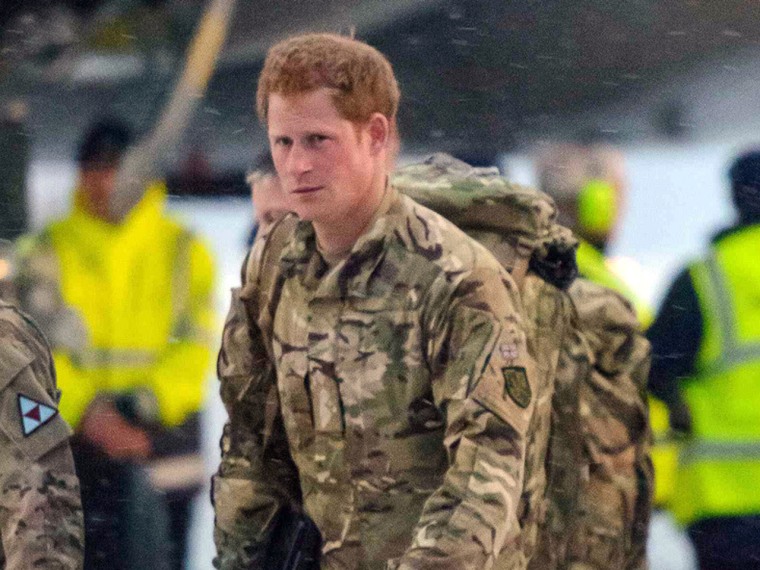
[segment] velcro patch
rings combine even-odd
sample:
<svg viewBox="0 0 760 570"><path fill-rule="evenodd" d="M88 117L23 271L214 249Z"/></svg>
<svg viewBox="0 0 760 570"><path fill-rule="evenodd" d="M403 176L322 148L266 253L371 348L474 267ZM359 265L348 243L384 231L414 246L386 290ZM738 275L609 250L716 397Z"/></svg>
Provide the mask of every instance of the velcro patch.
<svg viewBox="0 0 760 570"><path fill-rule="evenodd" d="M22 432L24 436L29 436L52 419L58 413L56 409L52 407L21 394L18 394L18 402L21 425Z"/></svg>
<svg viewBox="0 0 760 570"><path fill-rule="evenodd" d="M510 342L508 343L502 343L499 347L500 353L503 359L508 361L512 360L516 360L520 355L519 347L516 342Z"/></svg>
<svg viewBox="0 0 760 570"><path fill-rule="evenodd" d="M515 403L521 408L526 409L531 402L532 394L525 367L503 367L501 370L505 381L504 390Z"/></svg>

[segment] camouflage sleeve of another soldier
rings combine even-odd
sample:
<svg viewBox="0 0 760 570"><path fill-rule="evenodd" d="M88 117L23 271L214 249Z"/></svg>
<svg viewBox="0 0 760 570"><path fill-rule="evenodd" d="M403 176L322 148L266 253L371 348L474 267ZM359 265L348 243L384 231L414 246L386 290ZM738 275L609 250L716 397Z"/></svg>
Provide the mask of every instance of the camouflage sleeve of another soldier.
<svg viewBox="0 0 760 570"><path fill-rule="evenodd" d="M2 551L0 555L0 568L81 569L83 564L84 530L79 486L68 441L71 434L69 427L57 412L59 394L56 388L54 367L47 342L32 322L15 308L0 301L0 440L0 533L2 537Z"/></svg>
<svg viewBox="0 0 760 570"><path fill-rule="evenodd" d="M221 441L221 464L212 482L212 498L215 514L214 538L218 554L213 565L223 570L233 570L264 567L265 552L271 528L281 506L300 504L301 500L297 469L291 459L280 412L273 364L267 352L265 342L256 318L257 307L251 307L250 300L257 301L256 287L265 286L258 282L264 251L268 242L266 234L258 236L249 256L243 264L241 288L232 290L230 309L225 323L217 367L222 398L229 416Z"/></svg>
<svg viewBox="0 0 760 570"><path fill-rule="evenodd" d="M581 422L589 468L587 480L582 483L579 498L578 515L570 541L569 554L574 563L583 568L603 568L616 567L634 570L646 568L646 543L653 491L653 469L651 461L651 432L649 427L646 385L650 362L650 346L640 331L637 319L631 305L614 291L582 279L576 281L569 291L578 312L580 327L592 350L595 361L591 374L579 385Z"/></svg>
<svg viewBox="0 0 760 570"><path fill-rule="evenodd" d="M414 531L411 545L401 559L389 561L389 569L490 569L502 548L514 546L520 532L517 512L523 486L528 429L535 406L536 380L535 365L528 355L522 311L516 285L506 272L488 267L475 269L462 279L448 298L438 298L434 292L427 307L434 307L425 327L429 334L427 351L435 402L446 414L445 444L449 462L443 483L428 499Z"/></svg>

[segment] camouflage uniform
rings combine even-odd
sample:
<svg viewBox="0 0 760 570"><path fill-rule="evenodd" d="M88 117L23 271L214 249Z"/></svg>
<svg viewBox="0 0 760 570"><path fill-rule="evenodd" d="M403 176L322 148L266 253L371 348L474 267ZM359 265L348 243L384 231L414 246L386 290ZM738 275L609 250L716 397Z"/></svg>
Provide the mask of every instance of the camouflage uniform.
<svg viewBox="0 0 760 570"><path fill-rule="evenodd" d="M580 396L580 414L587 466L578 483L578 495L576 513L559 532L567 539L567 568L582 570L616 568L635 570L646 568L646 544L653 491L653 469L651 461L651 432L649 426L646 387L650 361L650 345L642 335L632 305L618 293L584 279L578 279L568 291L578 311L580 327L591 347L594 357L593 370L577 386ZM563 378L560 382L576 383L575 379Z"/></svg>
<svg viewBox="0 0 760 570"><path fill-rule="evenodd" d="M563 350L555 385L553 430L548 455L549 484L547 490L548 510L539 541L540 546L529 567L536 570L562 568L581 570L616 568L639 570L647 568L646 545L654 484L651 456L652 435L649 425L646 386L650 360L650 346L643 336L632 305L615 291L583 279L576 279L568 289L576 314L576 327L591 353L591 361L575 347ZM565 250L574 239L566 228L555 225L534 254L534 260L551 256L551 250Z"/></svg>
<svg viewBox="0 0 760 570"><path fill-rule="evenodd" d="M393 183L402 191L421 203L444 215L487 247L504 266L515 274L527 270L530 255L543 244L556 216L556 208L547 196L532 189L509 183L494 169L474 168L449 156L438 154L420 164L408 165L394 173ZM552 409L555 379L561 351L574 348L583 362L588 362L586 346L574 329L574 310L567 294L531 271L518 280L527 317L525 324L529 351L537 364L535 400L536 408L528 433L524 488L519 508L521 532L518 539L507 547L497 561L496 568L507 570L526 568L536 549L539 527L544 520L546 487L546 458L552 424ZM575 245L574 241L567 245L571 256Z"/></svg>
<svg viewBox="0 0 760 570"><path fill-rule="evenodd" d="M58 397L52 360L47 342L34 325L12 306L0 301L0 377L2 401L0 420L2 444L0 448L0 533L2 537L0 568L78 569L82 567L83 553L83 523L79 487L68 442L70 428L55 411Z"/></svg>
<svg viewBox="0 0 760 570"><path fill-rule="evenodd" d="M574 252L577 241L569 230L555 224L554 204L544 194L512 184L499 177L496 169L475 169L450 157L436 155L422 164L406 167L397 172L393 182L419 201L446 215L466 232L483 242L509 270L520 266L518 259L531 254L531 268L521 288L529 347L538 363L536 409L529 435L524 492L520 509L522 531L518 547L505 550L496 567L507 569L531 567L537 569L575 567L607 568L614 559L625 568L643 568L652 479L643 389L649 357L647 343L639 333L632 311L617 294L583 280L576 280L567 295L548 281L567 287L575 274L561 262Z"/></svg>
<svg viewBox="0 0 760 570"><path fill-rule="evenodd" d="M255 243L244 270L242 289L234 290L218 364L222 395L230 416L222 441L222 463L212 485L216 517L217 568L228 569L259 567L275 510L284 503L302 504L323 534L322 568L489 569L504 545L514 542L520 530L516 512L522 491L527 437L534 409L535 375L527 350L519 297L513 280L487 251L447 221L389 188L384 203L387 207L344 260L329 268L318 251L312 225L288 216Z"/></svg>

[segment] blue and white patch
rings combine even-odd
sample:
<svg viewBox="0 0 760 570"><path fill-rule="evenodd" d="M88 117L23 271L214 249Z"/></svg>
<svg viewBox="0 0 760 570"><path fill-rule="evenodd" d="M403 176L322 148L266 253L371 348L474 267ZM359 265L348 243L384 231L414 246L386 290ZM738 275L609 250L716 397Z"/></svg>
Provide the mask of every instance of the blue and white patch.
<svg viewBox="0 0 760 570"><path fill-rule="evenodd" d="M22 432L24 436L29 436L52 419L59 412L54 408L21 394L18 394L18 402Z"/></svg>

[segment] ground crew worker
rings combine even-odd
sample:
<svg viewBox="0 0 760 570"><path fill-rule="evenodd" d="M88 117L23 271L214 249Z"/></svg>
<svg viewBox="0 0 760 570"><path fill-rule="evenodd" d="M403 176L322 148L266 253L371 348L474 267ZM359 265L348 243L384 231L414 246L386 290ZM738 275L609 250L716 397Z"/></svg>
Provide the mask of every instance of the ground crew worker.
<svg viewBox="0 0 760 570"><path fill-rule="evenodd" d="M84 531L79 486L69 445L70 429L57 410L60 393L56 387L54 367L47 341L30 319L12 306L0 300L0 395L2 399L0 440L0 536L2 543L0 550L0 568L16 569L27 568L53 568L65 570L78 570L82 568L84 545Z"/></svg>
<svg viewBox="0 0 760 570"><path fill-rule="evenodd" d="M733 202L738 214L737 223L714 238L705 257L688 265L674 280L648 333L654 354L649 388L667 403L671 413L671 423L689 436L680 457L673 511L678 521L685 525L694 544L700 568L726 570L757 567L760 554L760 406L758 400L758 376L760 369L760 315L757 300L760 296L760 265L757 252L760 245L760 152L754 151L739 157L729 171Z"/></svg>
<svg viewBox="0 0 760 570"><path fill-rule="evenodd" d="M576 256L580 275L586 279L617 292L634 305L639 320L644 330L652 323L652 312L639 296L610 268L605 257L605 251L618 226L625 196L623 155L613 147L605 145L591 145L563 144L549 147L539 158L538 165L539 188L554 198L560 211L560 221L575 232L581 242ZM673 490L678 449L669 425L667 409L659 399L650 396L650 422L656 443L652 453L656 474L654 503L660 507L666 507Z"/></svg>
<svg viewBox="0 0 760 570"><path fill-rule="evenodd" d="M282 536L272 532L283 511L306 512L321 533L321 569L491 568L498 554L519 535L518 512L527 442L535 401L535 368L528 354L516 283L487 251L445 219L400 194L387 183L399 92L390 64L378 51L356 40L332 35L306 35L284 40L269 51L258 85L257 110L267 130L278 177L298 218L290 214L257 240L243 269L243 288L234 291L218 363L222 395L230 416L222 441L222 463L212 485L216 517L217 568L270 567L270 552L280 550Z"/></svg>
<svg viewBox="0 0 760 570"><path fill-rule="evenodd" d="M213 334L214 315L212 305L214 274L212 259L206 247L191 232L165 214L166 188L161 182L152 183L127 217L118 223L111 221L108 206L120 160L132 141L128 127L113 119L94 125L81 144L78 157L80 172L72 213L20 244L17 283L19 299L50 337L61 388L66 394L60 413L75 428L82 452L74 451L79 470L102 463L93 456L103 453L112 460L147 463L153 482L166 493L174 543L174 567L181 567L191 502L203 481L203 466L200 454L199 412L201 408Z"/></svg>
<svg viewBox="0 0 760 570"><path fill-rule="evenodd" d="M649 460L645 402L640 393L646 381L648 346L640 334L631 307L614 292L584 280L573 282L572 254L577 243L569 231L555 224L556 210L550 199L544 194L506 182L495 169L474 168L445 155L435 155L424 162L399 169L394 176L394 184L420 202L443 214L485 245L519 281L528 321L528 342L541 367L537 393L536 429L531 431L525 486L520 510L523 531L518 549L506 553L498 563L498 568L524 568L528 560L535 569L576 567L605 568L610 564L624 568L644 568L646 536L653 480ZM552 434L549 471L551 483L547 492L545 466L550 422ZM528 258L532 258L531 269L523 278ZM536 545L540 525L542 537ZM570 297L561 290L569 287ZM553 409L553 420L546 413Z"/></svg>

